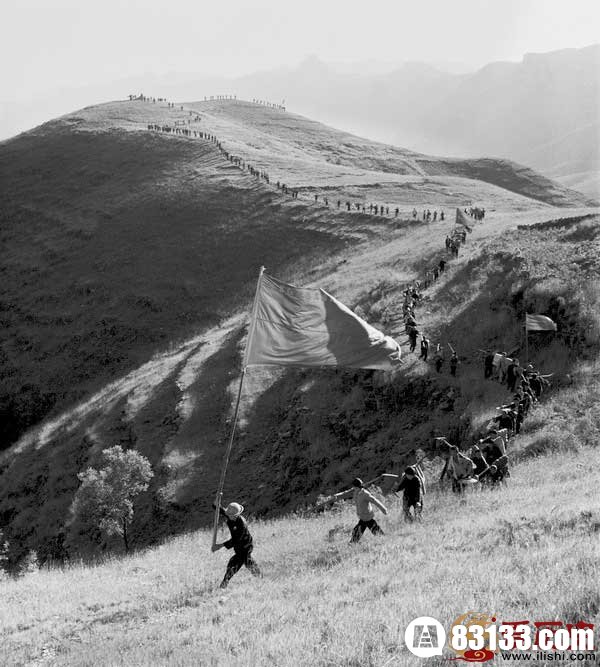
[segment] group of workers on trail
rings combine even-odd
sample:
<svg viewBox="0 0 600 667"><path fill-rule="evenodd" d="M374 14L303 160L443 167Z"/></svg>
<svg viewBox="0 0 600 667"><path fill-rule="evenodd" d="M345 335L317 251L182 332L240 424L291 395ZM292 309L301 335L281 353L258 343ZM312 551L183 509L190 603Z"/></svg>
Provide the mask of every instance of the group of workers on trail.
<svg viewBox="0 0 600 667"><path fill-rule="evenodd" d="M429 209L425 209L427 210L423 210L422 217L423 221L430 222L431 220L436 221L438 213L434 210L433 214ZM413 208L412 215L413 219L416 219L418 215L416 208ZM445 216L443 209L440 213L440 220L444 222Z"/></svg>
<svg viewBox="0 0 600 667"><path fill-rule="evenodd" d="M443 257L426 272L423 281L417 279L408 284L404 292L403 311L403 318L405 326L405 331L408 336L410 353L416 350L419 335L421 336L420 343L420 359L427 362L431 345L430 341L423 332L419 330L415 314L415 307L422 298L422 291L426 289L444 273L448 260ZM453 257L458 257L458 251L461 245L466 242L467 231L464 226L457 225L445 239L446 253ZM444 350L441 343L437 343L433 359L436 370L440 374L444 361ZM449 365L451 375L456 376L459 360L457 353L450 343L448 343L451 353Z"/></svg>
<svg viewBox="0 0 600 667"><path fill-rule="evenodd" d="M518 372L519 362L515 358L506 368L506 374L502 370L502 363L498 364L499 372L496 379L507 382L509 389L515 392L512 401L497 408L499 414L488 423L485 433L472 445L463 452L442 436L436 438L437 443L448 447L447 459L440 477L440 484L446 476L451 482L452 492L462 493L469 487L497 485L510 477L507 449L510 437L519 433L521 423L548 384L548 380L530 365ZM366 484L359 478L354 478L351 489L335 494L320 505L352 497L355 505L358 521L352 530L350 542L357 543L368 528L374 535L385 535L375 518L375 508L387 515L389 510L375 495L368 490L368 486L385 477L396 479L391 492L403 491L403 514L406 522L422 521L424 499L426 487L421 461L406 467L401 475L383 474ZM234 548L234 556L229 560L221 586L225 588L229 581L242 566L246 566L254 576L262 576L258 566L252 557L253 543L246 521L242 516L243 506L237 503L231 503L225 508L220 507L220 516L225 518L231 534L231 539L212 547L213 551L223 548ZM493 358L507 358L505 353L488 353ZM513 366L512 374L507 370Z"/></svg>
<svg viewBox="0 0 600 667"><path fill-rule="evenodd" d="M242 516L244 507L238 503L232 502L225 508L219 507L219 516L225 519L231 536L226 542L212 544L212 552L225 548L234 550L234 554L227 564L225 575L219 587L226 588L231 578L245 565L254 576L262 577L262 573L252 556L253 542L246 520ZM355 478L352 482L352 489L337 495L333 499L340 499L352 495L355 504L358 520L352 531L350 542L355 543L359 541L367 528L375 535L385 535L374 517L374 506L386 515L388 511L385 505L370 492L360 478ZM405 519L409 521L420 520L425 490L425 481L419 465L407 467L394 491L404 491L403 508Z"/></svg>
<svg viewBox="0 0 600 667"><path fill-rule="evenodd" d="M505 482L510 475L507 449L511 437L519 433L524 420L549 384L547 375L543 375L530 364L522 367L518 359L508 357L507 353L481 349L484 356L484 379L496 380L506 385L513 397L510 401L496 408L497 412L473 444L461 450L442 436L435 438L437 445L447 447L446 461L439 479L440 483L446 478L450 480L452 491L459 494L470 488L493 486ZM385 478L394 480L391 492L403 492L403 514L406 522L422 521L426 486L421 460L407 466L400 475L384 473L366 484L358 477L353 480L351 488L328 498L317 507L352 496L358 519L351 532L350 543L357 543L368 528L374 535L385 535L375 516L375 509L388 515L388 507L369 490L370 485ZM246 521L242 516L243 506L237 503L231 503L225 508L220 508L220 516L225 518L232 538L220 544L214 544L213 551L223 548L233 548L235 553L228 563L221 587L225 588L232 577L245 565L254 576L262 576L258 566L252 557L253 543ZM410 342L410 351L416 351L417 337L421 334L420 359L427 361L431 341L418 329L414 309L422 297L422 292L444 272L446 261L443 257L426 275L424 281L414 280L404 291L403 317ZM466 241L466 228L458 225L446 239L446 252L455 255L452 245L458 248ZM440 372L444 361L442 348L438 342L434 358L436 372ZM457 352L449 345L452 352L450 360L450 372L454 377L459 362ZM471 209L471 216L484 215L484 209Z"/></svg>
<svg viewBox="0 0 600 667"><path fill-rule="evenodd" d="M507 448L510 435L518 434L524 419L548 383L546 377L534 370L531 364L523 368L517 359L510 359L506 353L486 351L484 359L484 378L495 379L505 384L513 394L512 401L497 408L499 413L488 426L486 433L465 452L442 437L437 440L448 447L448 457L440 478L448 477L452 482L452 490L460 494L468 486L478 484L494 484L504 481L509 475ZM231 535L230 540L212 546L213 552L223 548L235 550L228 563L221 587L225 588L233 576L245 565L254 576L262 576L260 569L252 556L253 541L240 504L233 502L226 507L219 507L219 515L225 519ZM403 317L410 344L410 351L415 352L420 334L420 359L427 362L431 343L424 333L419 331L414 309L422 297L422 291L436 281L445 270L447 259L443 258L428 270L423 280L415 280L404 291ZM352 530L351 543L358 543L367 528L375 535L384 534L375 517L375 509L388 513L386 506L371 493L360 478L354 478L351 489L333 497L339 499L352 495L359 521ZM387 475L397 479L393 492L403 491L403 513L406 521L421 521L425 491L425 481L421 465L417 463L407 467L401 475ZM196 137L212 142L233 165L270 184L269 172L254 167L241 158L228 153L214 135L200 131L151 123L147 129ZM457 226L445 240L446 254L458 258L459 249L466 240L468 226ZM391 213L388 205L354 203L354 209L360 212L383 216ZM443 347L438 342L433 359L437 373L441 372L444 361ZM456 376L459 360L456 352L449 343L452 354L449 365L451 375ZM277 181L276 188L296 199L299 191L289 189L286 184ZM471 208L464 212L478 220L484 219L485 209ZM437 220L437 211L423 210L423 221ZM354 210L350 201L344 203L348 211ZM439 218L444 221L446 215L441 210ZM342 203L338 198L336 208L341 209ZM418 212L413 208L413 219L417 218ZM319 195L314 194L314 202L319 202ZM400 208L395 208L394 215L398 217ZM200 116L196 115L193 122L199 122ZM328 198L324 198L325 205L329 206Z"/></svg>

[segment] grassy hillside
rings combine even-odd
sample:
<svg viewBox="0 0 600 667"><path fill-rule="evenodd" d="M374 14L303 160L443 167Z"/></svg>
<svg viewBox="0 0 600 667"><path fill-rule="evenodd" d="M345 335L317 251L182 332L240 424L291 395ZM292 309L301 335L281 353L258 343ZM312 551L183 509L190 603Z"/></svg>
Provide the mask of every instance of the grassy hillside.
<svg viewBox="0 0 600 667"><path fill-rule="evenodd" d="M461 378L439 377L411 358L391 384L365 373L252 370L245 388L241 424L226 490L263 515L283 513L338 487L358 468L366 473L402 463L406 450L431 444L431 436L441 431L456 438L473 431L500 398L497 387L480 387L477 347L519 347L519 321L527 305L549 309L553 302L536 291L546 267L536 275L523 254L534 242L514 227L587 212L555 208L548 203L452 171L453 162L428 159L443 174L397 174L417 166L414 154L346 135L283 112L245 103L198 103L202 130L216 133L226 149L300 190L296 201L234 167L209 142L147 131L147 122L172 123L190 118L190 111L134 101L94 107L53 122L1 145L3 195L1 232L7 259L1 271L3 379L4 441L19 440L0 457L0 524L6 527L14 563L33 547L43 561L116 548L114 541L95 543L68 530L68 511L81 471L112 443L135 447L149 457L156 473L151 487L137 505L133 539L138 548L169 534L193 529L208 521L244 342L245 314L260 263L277 276L301 284L320 284L350 305L360 304L369 320L405 342L399 323L401 287L441 257L444 237L452 229L452 207L468 200L486 207L486 220L477 226L455 267L428 294L419 314L430 337L454 344L462 355ZM570 220L571 230L557 229L551 257L568 299L577 296L582 275L597 275L597 254L579 250L598 246L595 222ZM327 193L332 203L337 197L401 207L399 219L346 212L314 203L314 195ZM575 358L560 338L558 350L542 347L538 359L545 367L569 373ZM444 208L451 219L428 224L409 219L413 207ZM578 311L558 318L586 342L589 314ZM548 201L568 202L570 194L551 192ZM487 173L510 168L494 162ZM545 250L548 232L537 233ZM392 320L380 321L386 307Z"/></svg>
<svg viewBox="0 0 600 667"><path fill-rule="evenodd" d="M0 440L4 447L45 416L61 410L113 378L147 360L150 354L226 317L248 301L257 267L262 263L280 275L302 276L306 268L317 266L355 240L374 237L384 240L391 227L389 219L352 217L317 206L305 209L315 194L363 203L375 202L401 208L401 218L409 215L413 207L450 207L475 200L527 210L532 202L501 188L553 204L583 204L585 200L524 169L498 161L443 161L361 139L296 116L250 103L205 102L182 109L140 102L109 104L86 109L0 144L0 231L4 254L0 292L1 338L0 412L3 416ZM222 137L227 149L300 191L300 199L293 203L228 163L210 142L147 132L147 122L170 124L190 120L190 108L202 111L198 127Z"/></svg>
<svg viewBox="0 0 600 667"><path fill-rule="evenodd" d="M597 200L600 200L600 143L597 139L600 135L600 122L596 119L590 125L571 130L564 135L540 146L524 161L528 164L544 166L543 172L551 178L555 179L565 186L585 193ZM558 155L561 159L557 160Z"/></svg>
<svg viewBox="0 0 600 667"><path fill-rule="evenodd" d="M600 609L599 573L600 552L596 478L587 472L599 466L598 365L579 368L578 387L563 389L531 415L526 432L510 445L518 462L507 487L460 497L431 483L422 525L406 524L401 520L401 502L391 497L384 499L390 515L378 518L387 535L378 539L367 533L358 545L348 545L349 533L357 518L349 504L320 516L291 515L278 520L250 520L256 546L254 554L265 575L257 581L245 569L235 576L225 594L217 588L227 562L225 553L209 554L210 534L203 531L187 534L128 558L109 558L93 566L72 565L62 570L42 570L15 581L0 582L2 641L0 656L4 665L197 665L277 665L415 666L415 659L404 646L404 630L410 619L431 614L448 628L454 619L468 610L492 613L506 622L521 619L596 622ZM441 461L435 460L428 471L430 483L438 476ZM532 424L543 419L547 425L541 434ZM577 405L579 417L573 421L570 405ZM443 661L431 659L422 664L441 665Z"/></svg>
<svg viewBox="0 0 600 667"><path fill-rule="evenodd" d="M4 447L49 412L65 408L110 380L147 360L152 353L219 321L247 303L259 265L264 262L283 275L322 263L349 244L370 233L385 233L385 225L376 223L361 232L326 229L323 214L282 200L225 161L210 143L136 132L92 127L80 132L71 118L50 124L0 147L0 230L3 253L0 284L2 369L0 397L3 418L0 439Z"/></svg>
<svg viewBox="0 0 600 667"><path fill-rule="evenodd" d="M329 191L332 202L337 197L355 197L357 193L351 188L362 185L364 198L394 206L413 203L430 206L460 204L466 200L491 199L481 183L497 187L556 206L592 205L591 200L574 191L570 191L524 166L498 159L451 159L427 156L416 152L360 138L297 115L249 103L233 101L229 103L206 101L185 106L198 111L217 135L226 139L228 148L269 171L274 177L294 186L306 187L309 194ZM438 176L462 178L461 182L451 181L457 188L457 192L445 192L436 187L430 194L431 201L422 195L427 186L448 184ZM382 198L379 187L393 185L396 199ZM452 197L446 201L444 195Z"/></svg>

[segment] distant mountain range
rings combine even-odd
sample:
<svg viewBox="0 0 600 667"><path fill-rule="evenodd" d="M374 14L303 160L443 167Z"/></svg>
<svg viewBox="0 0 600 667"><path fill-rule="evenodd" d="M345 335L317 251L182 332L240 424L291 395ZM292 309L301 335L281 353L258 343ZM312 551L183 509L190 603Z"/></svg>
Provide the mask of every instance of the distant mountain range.
<svg viewBox="0 0 600 667"><path fill-rule="evenodd" d="M245 77L235 82L235 90L242 94L254 93L277 101L284 97L292 109L363 135L412 149L441 155L505 157L535 168L567 185L597 197L600 190L600 44L580 49L570 49L543 54L527 54L520 63L497 62L471 73L455 74L421 63L408 63L390 73L374 75L341 73L312 56L294 70L269 72Z"/></svg>

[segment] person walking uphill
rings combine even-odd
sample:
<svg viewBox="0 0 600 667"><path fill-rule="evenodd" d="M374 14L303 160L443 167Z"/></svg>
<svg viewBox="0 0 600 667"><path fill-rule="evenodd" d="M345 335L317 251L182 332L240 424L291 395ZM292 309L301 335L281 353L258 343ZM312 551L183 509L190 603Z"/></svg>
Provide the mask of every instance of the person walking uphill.
<svg viewBox="0 0 600 667"><path fill-rule="evenodd" d="M452 376L456 376L457 367L459 362L458 357L455 351L454 350L450 359L450 372Z"/></svg>
<svg viewBox="0 0 600 667"><path fill-rule="evenodd" d="M423 333L420 345L420 358L421 358L426 362L427 360L430 342Z"/></svg>
<svg viewBox="0 0 600 667"><path fill-rule="evenodd" d="M408 466L395 492L403 491L403 509L405 520L411 522L416 520L420 522L422 513L424 489L422 480L413 467ZM414 511L411 515L411 507Z"/></svg>
<svg viewBox="0 0 600 667"><path fill-rule="evenodd" d="M352 533L351 543L358 542L368 527L374 535L378 534L383 535L383 531L374 519L373 504L387 516L387 508L378 500L365 488L361 479L355 478L352 483L354 490L354 499L359 520Z"/></svg>
<svg viewBox="0 0 600 667"><path fill-rule="evenodd" d="M212 550L214 552L224 547L228 549L234 548L234 556L228 561L226 572L220 587L226 588L230 580L240 569L244 564L254 576L262 576L259 567L251 556L253 549L253 541L246 522L242 515L244 509L242 505L232 502L225 509L219 508L220 516L226 519L227 525L231 534L231 538L225 542L213 545Z"/></svg>

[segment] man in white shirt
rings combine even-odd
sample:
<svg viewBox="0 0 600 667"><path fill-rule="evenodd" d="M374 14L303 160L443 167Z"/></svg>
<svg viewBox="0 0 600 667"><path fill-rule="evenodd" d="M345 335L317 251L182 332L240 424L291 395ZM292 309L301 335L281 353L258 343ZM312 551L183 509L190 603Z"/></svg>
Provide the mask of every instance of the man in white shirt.
<svg viewBox="0 0 600 667"><path fill-rule="evenodd" d="M373 534L384 534L382 530L375 520L373 506L374 505L387 516L387 508L365 488L361 479L355 478L352 483L354 490L354 499L359 520L352 533L351 542L358 542L367 528L369 528Z"/></svg>

